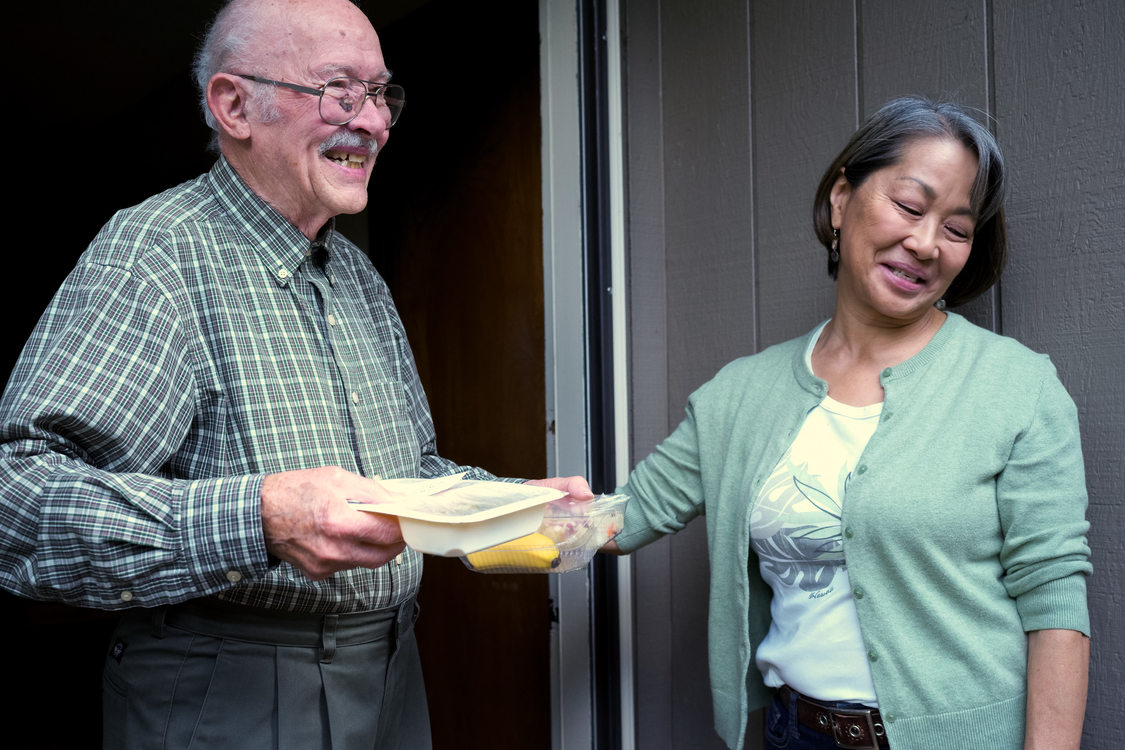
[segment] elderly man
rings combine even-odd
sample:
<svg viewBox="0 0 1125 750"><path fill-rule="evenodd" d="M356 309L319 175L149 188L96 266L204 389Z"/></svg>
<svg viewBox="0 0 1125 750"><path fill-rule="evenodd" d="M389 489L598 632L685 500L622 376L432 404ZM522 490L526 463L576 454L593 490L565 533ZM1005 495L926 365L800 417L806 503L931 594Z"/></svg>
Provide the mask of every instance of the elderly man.
<svg viewBox="0 0 1125 750"><path fill-rule="evenodd" d="M405 545L393 518L354 511L348 500L380 500L386 493L373 477L436 476L465 471L478 479L492 476L437 456L431 418L401 322L384 284L360 250L334 231L333 216L362 210L373 166L403 105L402 89L391 83L376 34L364 14L346 0L235 0L218 15L196 58L199 84L221 157L209 173L117 214L99 233L40 321L0 401L0 585L20 595L125 612L107 656L104 693L105 747L274 748L426 748L431 742L412 623L422 559ZM539 481L588 498L585 480L574 477Z"/></svg>

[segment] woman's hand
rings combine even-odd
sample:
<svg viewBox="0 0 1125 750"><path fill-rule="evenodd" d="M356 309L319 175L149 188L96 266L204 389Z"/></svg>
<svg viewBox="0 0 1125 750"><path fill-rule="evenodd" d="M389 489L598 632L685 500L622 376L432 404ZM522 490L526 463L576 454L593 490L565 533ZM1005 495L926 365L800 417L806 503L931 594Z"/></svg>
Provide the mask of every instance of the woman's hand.
<svg viewBox="0 0 1125 750"><path fill-rule="evenodd" d="M1089 639L1080 632L1060 628L1028 632L1028 695L1026 718L1025 750L1079 750L1086 703L1089 661Z"/></svg>
<svg viewBox="0 0 1125 750"><path fill-rule="evenodd" d="M575 501L590 501L594 496L586 479L580 476L571 476L569 477L555 477L542 479L526 480L524 484L547 487L566 492L568 497Z"/></svg>

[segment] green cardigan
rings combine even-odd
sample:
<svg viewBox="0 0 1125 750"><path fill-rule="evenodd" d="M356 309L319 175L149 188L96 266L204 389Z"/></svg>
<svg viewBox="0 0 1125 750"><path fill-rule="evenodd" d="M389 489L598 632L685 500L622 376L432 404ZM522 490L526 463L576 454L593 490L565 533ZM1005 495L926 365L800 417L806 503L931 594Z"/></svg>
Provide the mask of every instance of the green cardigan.
<svg viewBox="0 0 1125 750"><path fill-rule="evenodd" d="M1047 357L951 314L921 353L880 375L886 398L878 427L861 457L848 488L842 521L846 560L879 703L893 750L1017 749L1022 748L1026 691L1026 631L1058 627L1089 633L1085 580L1091 569L1084 514L1087 500L1076 410ZM812 374L804 361L809 335L730 363L690 397L685 420L632 474L621 491L631 496L618 546L627 552L684 527L696 515L705 514L711 571L708 630L710 674L716 730L731 748L742 748L749 710L766 705L771 697L754 662L754 651L769 629L771 591L758 574L758 561L749 544L750 507L764 481L792 441L808 412L827 394L827 384Z"/></svg>

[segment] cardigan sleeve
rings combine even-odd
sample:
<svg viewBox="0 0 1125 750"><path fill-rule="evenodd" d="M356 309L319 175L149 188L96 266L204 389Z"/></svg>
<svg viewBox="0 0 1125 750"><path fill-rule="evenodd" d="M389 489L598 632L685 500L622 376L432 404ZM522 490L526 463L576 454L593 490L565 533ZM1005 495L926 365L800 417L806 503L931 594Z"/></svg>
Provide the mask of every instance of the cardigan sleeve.
<svg viewBox="0 0 1125 750"><path fill-rule="evenodd" d="M1000 558L1005 571L1004 584L1016 603L1025 631L1053 628L1073 629L1089 635L1089 621L1086 598L1086 578L1092 569L1086 535L1089 525L1085 518L1087 498L1076 406L1051 369L1042 380L1028 425L1014 440L1006 466L997 480L997 500L1004 537Z"/></svg>
<svg viewBox="0 0 1125 750"><path fill-rule="evenodd" d="M630 552L665 535L677 532L702 512L704 494L700 461L700 452L694 402L698 395L699 391L689 400L685 418L673 433L634 469L626 484L617 491L629 496L622 532L614 539L623 552Z"/></svg>

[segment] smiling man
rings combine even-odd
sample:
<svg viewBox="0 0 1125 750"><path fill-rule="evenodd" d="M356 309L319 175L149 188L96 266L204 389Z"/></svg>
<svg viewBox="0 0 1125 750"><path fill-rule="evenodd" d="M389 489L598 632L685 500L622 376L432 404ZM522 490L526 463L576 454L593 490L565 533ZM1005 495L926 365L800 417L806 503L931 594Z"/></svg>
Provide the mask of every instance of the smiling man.
<svg viewBox="0 0 1125 750"><path fill-rule="evenodd" d="M379 151L387 142L392 124L402 107L402 89L389 83L391 75L385 65L376 33L360 9L349 3L276 3L257 9L263 33L241 49L205 51L200 57L202 75L211 74L203 88L207 106L216 123L221 151L245 182L310 239L336 214L360 212L367 203L367 186ZM255 97L266 97L270 108L256 118Z"/></svg>
<svg viewBox="0 0 1125 750"><path fill-rule="evenodd" d="M0 403L0 585L18 595L124 612L107 657L104 688L105 748L425 748L431 745L420 666L412 629L422 556L404 546L397 521L353 510L348 500L378 500L386 495L376 477L493 476L438 456L432 422L404 330L385 284L360 250L335 231L333 216L363 210L374 165L403 106L403 90L391 82L376 34L363 12L346 0L236 0L221 10L197 55L197 79L219 158L209 173L116 214L94 240L35 328ZM537 480L589 498L584 479Z"/></svg>

